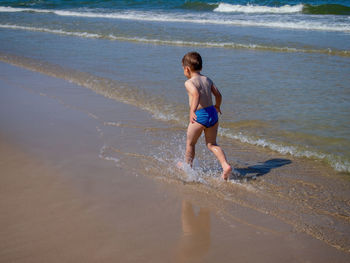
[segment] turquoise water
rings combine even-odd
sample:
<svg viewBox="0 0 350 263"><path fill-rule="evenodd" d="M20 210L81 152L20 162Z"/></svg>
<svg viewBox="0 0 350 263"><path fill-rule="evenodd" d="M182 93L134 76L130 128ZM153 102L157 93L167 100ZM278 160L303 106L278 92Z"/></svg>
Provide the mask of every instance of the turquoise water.
<svg viewBox="0 0 350 263"><path fill-rule="evenodd" d="M133 104L152 113L155 118L185 127L188 113L186 93L183 87L184 78L181 66L181 57L188 51L197 50L202 54L204 61L204 73L212 78L224 96L220 135L230 139L267 148L286 154L325 161L339 172L350 172L350 5L349 1L241 1L0 1L0 52L17 55L59 65L64 68L78 70L99 77L99 81L112 80L123 85L129 96L119 96L120 100Z"/></svg>

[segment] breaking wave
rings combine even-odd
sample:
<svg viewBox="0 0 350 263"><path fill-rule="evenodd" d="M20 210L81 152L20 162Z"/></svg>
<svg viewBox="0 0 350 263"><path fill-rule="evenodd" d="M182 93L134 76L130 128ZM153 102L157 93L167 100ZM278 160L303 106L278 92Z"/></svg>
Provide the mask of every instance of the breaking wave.
<svg viewBox="0 0 350 263"><path fill-rule="evenodd" d="M195 1L197 2L188 2L180 6L184 9L189 9L199 11L210 11L228 13L256 13L260 14L264 13L271 14L290 14L297 13L317 15L350 15L350 7L345 5L337 4L323 4L319 5L303 4L276 6L257 5L251 4L244 5L224 3L218 3L220 4Z"/></svg>
<svg viewBox="0 0 350 263"><path fill-rule="evenodd" d="M304 157L314 159L322 160L329 164L333 169L339 172L345 172L350 173L350 164L349 160L344 160L337 156L330 154L323 153L310 150L306 150L296 146L290 145L285 145L281 143L277 143L264 139L259 138L255 138L251 136L240 133L237 134L232 132L230 129L224 128L220 128L220 135L229 138L237 140L241 142L261 147L270 149L277 152L284 154L288 154L297 157Z"/></svg>
<svg viewBox="0 0 350 263"><path fill-rule="evenodd" d="M23 8L0 7L0 12L26 12L51 13L60 16L67 16L78 17L95 18L116 19L155 22L173 22L186 23L209 24L223 25L242 26L246 26L265 27L298 30L315 30L322 31L345 32L350 32L350 24L345 22L341 23L336 23L330 24L317 21L302 20L292 21L287 20L283 21L279 19L275 20L257 19L234 19L231 17L211 17L193 14L177 14L158 12L131 11L115 12L75 11L41 9Z"/></svg>
<svg viewBox="0 0 350 263"><path fill-rule="evenodd" d="M6 24L0 24L0 28L32 31L49 33L80 37L89 38L98 38L121 41L136 42L153 44L164 45L182 46L203 47L228 48L237 49L245 49L267 51L278 52L301 53L316 53L332 55L343 56L350 56L350 51L344 50L318 49L303 49L287 47L269 46L265 45L253 44L246 44L230 42L199 42L193 41L171 40L152 39L146 38L136 37L118 36L111 34L105 35L96 33L69 31L59 29L55 29L36 27L25 26Z"/></svg>
<svg viewBox="0 0 350 263"><path fill-rule="evenodd" d="M297 13L302 12L303 8L303 4L293 5L286 5L278 7L263 6L253 5L247 4L249 5L235 5L231 4L221 3L212 11L217 12L223 12L228 13L232 12L241 13L275 13L280 14L293 13Z"/></svg>

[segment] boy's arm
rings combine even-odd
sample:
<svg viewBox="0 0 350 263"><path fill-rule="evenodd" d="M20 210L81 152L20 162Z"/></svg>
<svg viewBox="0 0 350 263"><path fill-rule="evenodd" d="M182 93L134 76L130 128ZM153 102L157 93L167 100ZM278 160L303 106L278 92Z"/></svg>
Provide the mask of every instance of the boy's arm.
<svg viewBox="0 0 350 263"><path fill-rule="evenodd" d="M215 97L215 107L218 113L219 112L221 115L222 113L220 108L222 100L222 96L220 92L214 84L212 84L211 91Z"/></svg>
<svg viewBox="0 0 350 263"><path fill-rule="evenodd" d="M186 89L190 98L190 112L189 117L190 123L194 123L196 121L197 117L195 113L199 104L199 93L197 89L190 81L186 81L185 84Z"/></svg>

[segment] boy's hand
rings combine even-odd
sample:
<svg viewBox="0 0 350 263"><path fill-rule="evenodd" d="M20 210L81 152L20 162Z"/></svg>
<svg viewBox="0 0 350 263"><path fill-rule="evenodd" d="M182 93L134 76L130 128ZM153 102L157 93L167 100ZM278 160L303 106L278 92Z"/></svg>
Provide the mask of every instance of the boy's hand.
<svg viewBox="0 0 350 263"><path fill-rule="evenodd" d="M194 123L197 119L197 117L195 113L196 112L190 112L190 117L189 115L190 123Z"/></svg>
<svg viewBox="0 0 350 263"><path fill-rule="evenodd" d="M218 113L222 114L220 107L221 106L216 106L215 104L215 109L216 109Z"/></svg>

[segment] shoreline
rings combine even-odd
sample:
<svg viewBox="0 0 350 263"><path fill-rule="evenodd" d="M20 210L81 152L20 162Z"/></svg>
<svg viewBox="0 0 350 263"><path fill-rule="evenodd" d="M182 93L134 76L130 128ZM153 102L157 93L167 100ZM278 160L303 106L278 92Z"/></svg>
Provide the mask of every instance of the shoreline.
<svg viewBox="0 0 350 263"><path fill-rule="evenodd" d="M251 198L245 184L240 185L215 183L209 192L204 186L178 181L166 176L167 171L162 166L153 168L160 171L144 170L153 164L153 159L149 162L148 148L160 146L166 138L173 135L168 124L154 120L149 114L135 107L108 99L87 89L65 81L0 62L0 68L2 127L0 133L1 175L0 208L5 212L0 216L1 242L0 262L42 261L59 262L109 262L113 260L142 262L181 262L185 259L196 261L211 262L215 259L224 262L230 262L236 258L248 261L275 262L315 261L320 262L348 262L350 255L334 248L304 233L302 229L297 229L272 214L266 214L249 206L256 193ZM264 187L267 194L271 189L267 188L270 178L283 175L286 184L290 184L295 169L303 170L298 165L303 162L292 159L292 164L280 170L271 168L268 176L264 176L253 185ZM271 157L276 158L277 154L264 152L252 154L254 147L241 146L227 152L248 163ZM221 198L212 193L221 188ZM226 199L231 195L236 199L236 203ZM306 161L306 168L311 169L310 162ZM222 145L227 147L225 140L221 140ZM327 183L326 172L322 172ZM299 181L296 175L294 182Z"/></svg>
<svg viewBox="0 0 350 263"><path fill-rule="evenodd" d="M95 92L113 100L135 106L142 111L145 111L153 116L156 122L160 121L164 123L171 122L177 127L185 128L187 124L183 120L188 118L181 115L187 114L187 110L182 107L174 107L174 105L165 108L163 104L171 103L171 101L164 101L162 97L152 93L148 93L124 82L120 82L110 78L106 78L93 74L69 68L64 67L58 64L54 64L31 58L10 54L0 52L0 61L16 66L22 67L32 71L58 78L68 81L87 88ZM256 147L259 152L267 150L283 156L291 156L295 159L301 159L305 158L311 162L321 162L332 168L331 174L345 175L349 175L349 165L345 156L340 156L327 152L323 152L313 148L309 148L307 145L303 146L299 143L295 144L285 143L267 138L261 137L255 135L242 133L236 130L234 123L229 124L223 123L219 130L219 135L226 140L230 140L234 143L238 142L244 145ZM174 112L174 110L179 110L179 112ZM223 121L226 117L227 116L223 116ZM239 125L245 125L244 122ZM158 101L162 101L159 105Z"/></svg>

